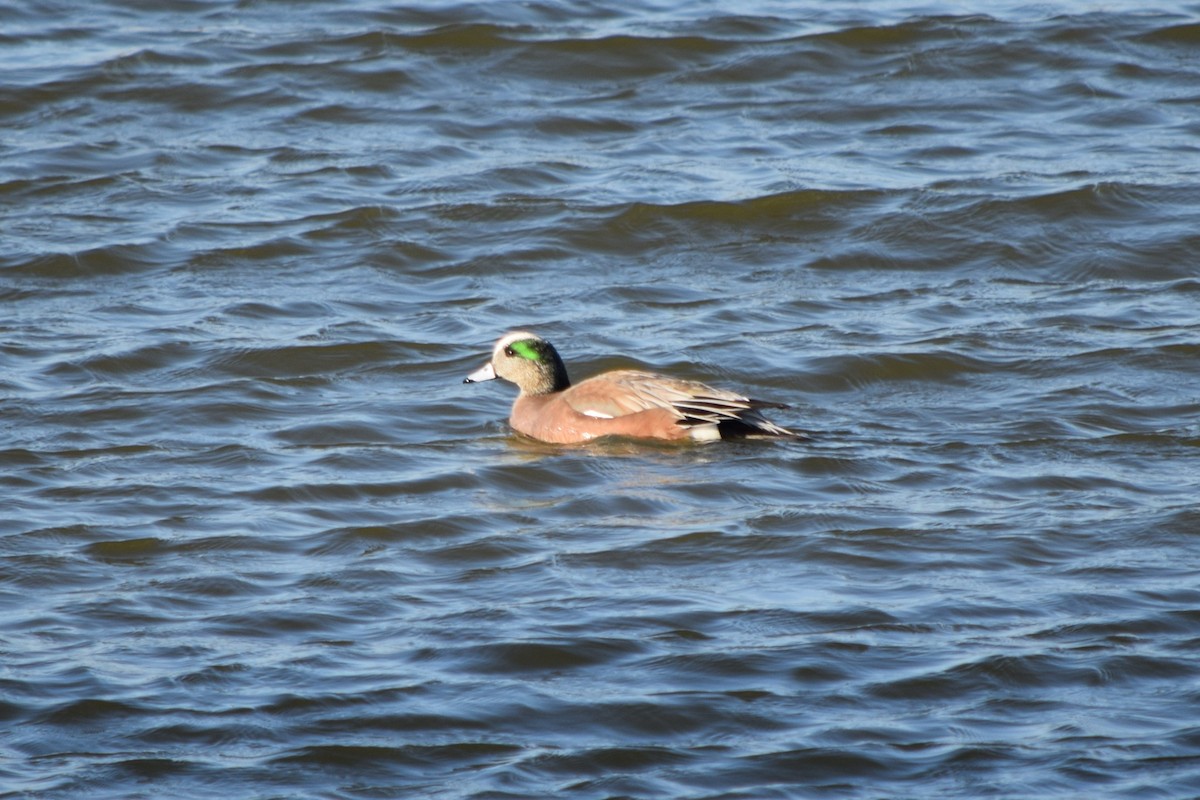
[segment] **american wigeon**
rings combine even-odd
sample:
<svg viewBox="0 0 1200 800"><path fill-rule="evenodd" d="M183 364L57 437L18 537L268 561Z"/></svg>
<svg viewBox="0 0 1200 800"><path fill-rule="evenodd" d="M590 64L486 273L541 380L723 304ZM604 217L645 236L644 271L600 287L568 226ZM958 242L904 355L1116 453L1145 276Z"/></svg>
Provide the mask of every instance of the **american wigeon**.
<svg viewBox="0 0 1200 800"><path fill-rule="evenodd" d="M511 411L510 424L515 430L530 437L550 443L577 443L608 436L677 440L691 439L704 441L751 436L808 438L771 423L758 412L764 408L787 408L782 404L754 400L695 381L680 380L644 371L626 370L610 371L572 386L560 355L548 341L528 331L514 331L502 337L494 346L491 360L463 380L468 383L502 378L516 384L520 391Z"/></svg>

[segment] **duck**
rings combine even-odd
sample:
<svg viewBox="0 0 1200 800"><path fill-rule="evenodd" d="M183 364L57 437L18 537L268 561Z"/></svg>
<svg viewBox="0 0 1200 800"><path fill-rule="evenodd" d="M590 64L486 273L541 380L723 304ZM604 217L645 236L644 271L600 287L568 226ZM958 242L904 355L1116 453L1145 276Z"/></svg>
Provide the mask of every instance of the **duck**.
<svg viewBox="0 0 1200 800"><path fill-rule="evenodd" d="M501 379L514 383L519 389L508 421L515 431L538 441L557 444L579 444L606 437L682 442L687 441L707 442L736 438L760 438L808 439L808 435L790 430L765 419L760 410L789 408L784 404L757 400L696 381L684 380L642 370L614 370L572 384L561 356L549 341L525 329L507 333L495 343L490 360L463 380L465 384Z"/></svg>

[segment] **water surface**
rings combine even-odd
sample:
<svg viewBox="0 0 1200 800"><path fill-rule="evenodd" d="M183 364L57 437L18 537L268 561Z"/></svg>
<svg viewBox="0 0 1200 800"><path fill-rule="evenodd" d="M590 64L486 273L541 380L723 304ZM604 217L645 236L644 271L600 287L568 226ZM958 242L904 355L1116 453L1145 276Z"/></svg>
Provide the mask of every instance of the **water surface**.
<svg viewBox="0 0 1200 800"><path fill-rule="evenodd" d="M1200 5L991 3L985 13L946 3L609 3L172 2L149 4L0 3L0 605L0 798L352 798L1193 797L1200 794L1200 579L1200 377ZM791 404L776 421L814 432L813 443L748 442L677 448L611 441L567 449L522 440L506 427L511 388L460 383L511 327L533 327L559 345L573 375L644 366Z"/></svg>

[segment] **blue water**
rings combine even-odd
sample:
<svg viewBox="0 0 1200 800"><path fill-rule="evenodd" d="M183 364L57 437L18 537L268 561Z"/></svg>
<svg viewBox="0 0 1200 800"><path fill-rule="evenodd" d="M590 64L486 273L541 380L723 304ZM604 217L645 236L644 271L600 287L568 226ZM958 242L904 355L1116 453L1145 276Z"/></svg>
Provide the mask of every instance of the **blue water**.
<svg viewBox="0 0 1200 800"><path fill-rule="evenodd" d="M0 3L0 792L0 798L667 798L1190 798L1200 795L1197 643L1200 639L1200 378L1200 5L992 3L984 12L947 3L620 3L400 5L330 2ZM611 368L644 367L790 404L771 418L814 435L814 442L738 442L682 447L615 441L565 448L525 440L507 427L512 387L461 384L504 331L533 327L556 344L575 379Z"/></svg>

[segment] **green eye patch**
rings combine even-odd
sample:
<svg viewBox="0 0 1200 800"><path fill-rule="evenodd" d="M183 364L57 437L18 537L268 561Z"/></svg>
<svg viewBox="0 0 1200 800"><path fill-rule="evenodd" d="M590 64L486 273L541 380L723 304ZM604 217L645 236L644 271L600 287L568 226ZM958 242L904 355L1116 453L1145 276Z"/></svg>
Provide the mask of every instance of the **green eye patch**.
<svg viewBox="0 0 1200 800"><path fill-rule="evenodd" d="M515 341L508 348L511 353L531 361L539 361L543 358L540 350L530 341Z"/></svg>

